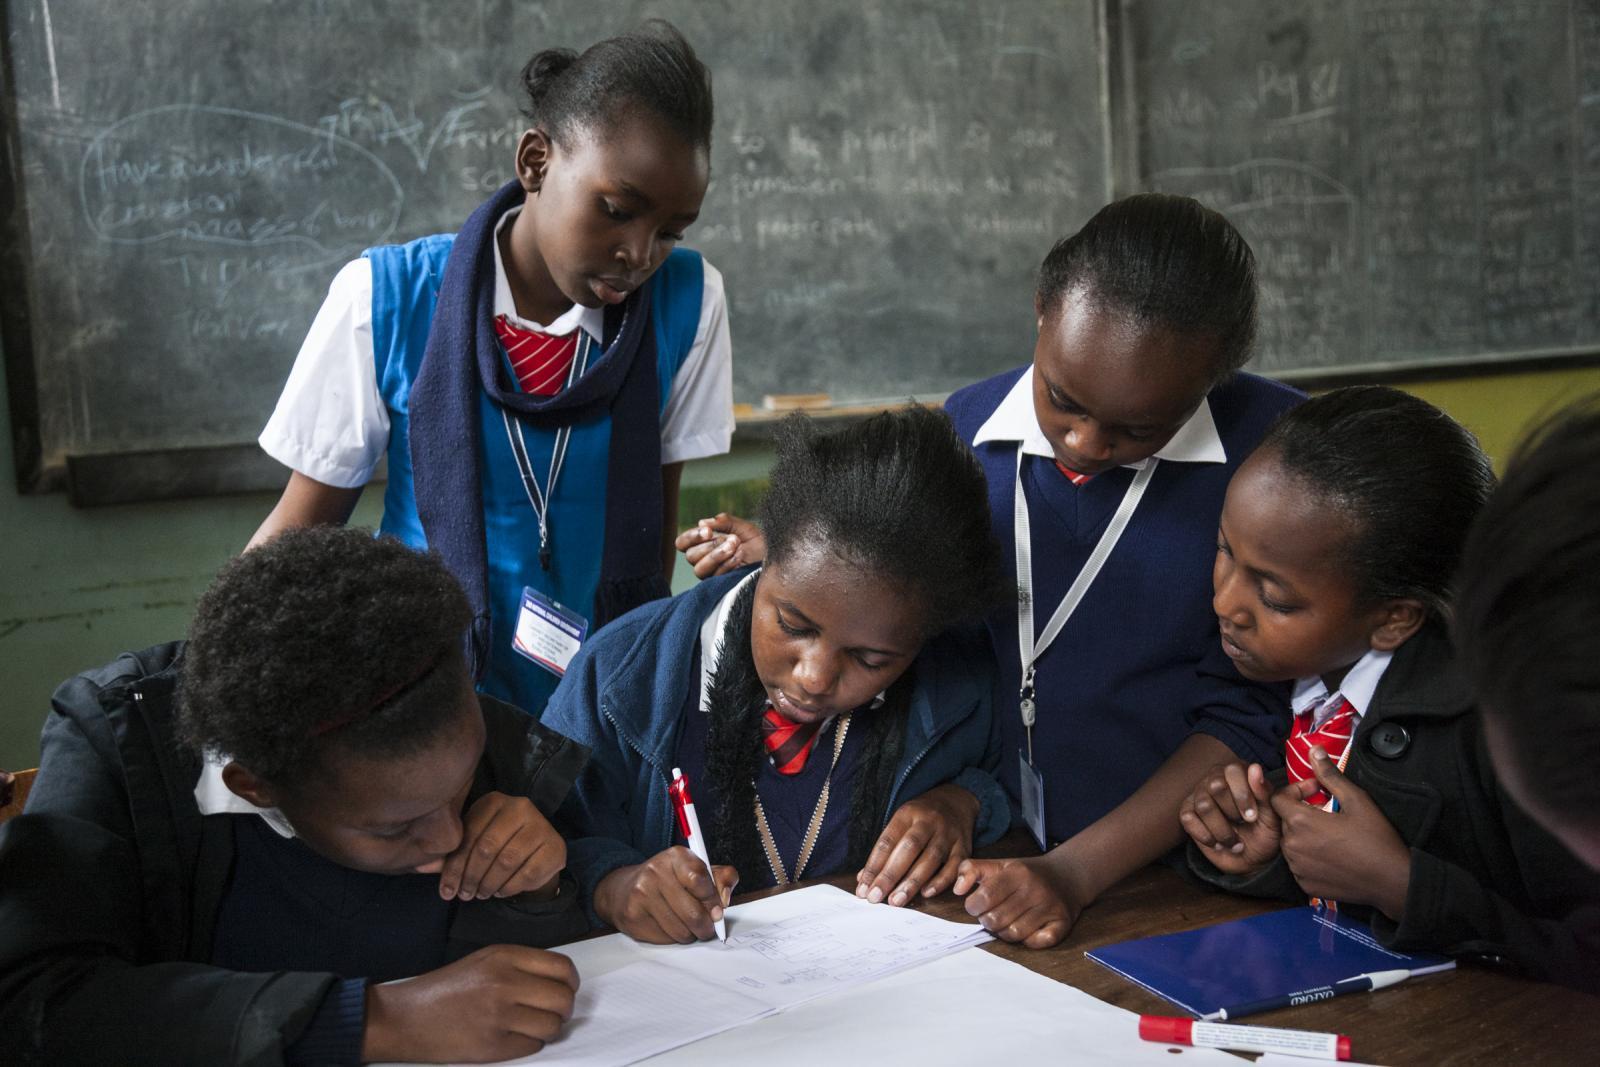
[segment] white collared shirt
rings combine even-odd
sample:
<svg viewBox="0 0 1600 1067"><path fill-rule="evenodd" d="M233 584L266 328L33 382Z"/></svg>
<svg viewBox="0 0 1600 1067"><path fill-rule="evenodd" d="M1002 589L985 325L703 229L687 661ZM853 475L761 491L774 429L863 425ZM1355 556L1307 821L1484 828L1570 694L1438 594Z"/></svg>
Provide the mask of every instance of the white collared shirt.
<svg viewBox="0 0 1600 1067"><path fill-rule="evenodd" d="M194 788L193 793L201 815L228 814L257 814L274 830L287 840L297 836L292 826L279 809L257 807L233 792L223 780L222 771L231 759L220 754L208 753L205 758L201 774Z"/></svg>
<svg viewBox="0 0 1600 1067"><path fill-rule="evenodd" d="M1393 652L1369 650L1346 673L1338 690L1330 693L1319 675L1296 681L1291 700L1292 711L1297 717L1307 711L1313 711L1312 730L1320 728L1331 714L1340 697L1347 702L1359 720L1370 706L1379 683L1393 656Z"/></svg>
<svg viewBox="0 0 1600 1067"><path fill-rule="evenodd" d="M377 383L371 318L372 274L370 261L362 256L340 269L302 344L275 409L258 441L265 452L286 466L324 484L347 488L363 486L371 479L389 444L390 418ZM692 347L672 380L661 418L661 464L666 465L728 452L733 430L730 339L722 275L705 261L700 317ZM581 328L598 342L603 340L604 309L574 305L549 324L536 323L518 316L497 239L493 241L495 271L494 312L520 327L563 337ZM507 211L496 226L496 235L522 208Z"/></svg>
<svg viewBox="0 0 1600 1067"><path fill-rule="evenodd" d="M1018 442L1024 454L1054 459L1054 450L1038 423L1033 400L1033 370L1030 366L977 432L972 443L976 446L989 442ZM1173 462L1226 463L1227 455L1217 431L1208 400L1203 398L1198 408L1163 447L1154 454L1154 458ZM1144 468L1148 460L1123 465L1135 470Z"/></svg>

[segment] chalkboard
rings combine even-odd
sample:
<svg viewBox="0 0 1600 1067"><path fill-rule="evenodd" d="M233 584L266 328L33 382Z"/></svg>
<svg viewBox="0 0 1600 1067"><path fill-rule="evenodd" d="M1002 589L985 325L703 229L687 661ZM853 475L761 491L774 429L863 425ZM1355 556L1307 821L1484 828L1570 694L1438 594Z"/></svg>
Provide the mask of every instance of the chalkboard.
<svg viewBox="0 0 1600 1067"><path fill-rule="evenodd" d="M974 6L961 0L684 0L674 3L381 0L6 0L3 42L8 86L4 330L21 481L47 487L70 456L93 465L95 485L124 484L124 497L185 491L184 470L222 462L233 488L283 474L239 461L270 413L302 337L337 267L369 246L454 229L509 173L519 132L517 72L537 47L585 45L656 15L673 20L713 70L717 111L710 191L688 241L725 273L734 343L736 400L752 402L769 393L829 392L838 402L937 394L1026 358L1032 347L1032 273L1053 240L1079 226L1109 195L1102 8L1090 0L1038 0ZM150 460L123 477L107 457Z"/></svg>
<svg viewBox="0 0 1600 1067"><path fill-rule="evenodd" d="M1364 375L1397 368L1411 372L1524 358L1594 355L1600 339L1600 1L1566 0L1124 0L1119 7L1119 106L1114 125L1131 186L1190 194L1229 214L1256 250L1262 281L1263 325L1255 367L1286 378Z"/></svg>

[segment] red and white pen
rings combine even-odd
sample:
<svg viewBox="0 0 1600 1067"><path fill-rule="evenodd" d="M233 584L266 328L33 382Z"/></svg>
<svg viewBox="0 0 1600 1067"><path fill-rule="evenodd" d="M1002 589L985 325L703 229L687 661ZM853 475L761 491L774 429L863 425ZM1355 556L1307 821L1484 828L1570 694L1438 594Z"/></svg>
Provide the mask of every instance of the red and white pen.
<svg viewBox="0 0 1600 1067"><path fill-rule="evenodd" d="M673 779L669 787L669 793L673 801L682 832L692 853L704 863L715 885L715 877L689 789L688 780L676 766L672 771ZM715 931L719 941L726 941L726 920L715 920Z"/></svg>
<svg viewBox="0 0 1600 1067"><path fill-rule="evenodd" d="M1352 1053L1348 1036L1300 1030L1211 1023L1187 1018L1143 1015L1138 1025L1141 1039L1153 1042L1251 1052L1273 1052L1308 1058L1331 1060L1348 1060Z"/></svg>

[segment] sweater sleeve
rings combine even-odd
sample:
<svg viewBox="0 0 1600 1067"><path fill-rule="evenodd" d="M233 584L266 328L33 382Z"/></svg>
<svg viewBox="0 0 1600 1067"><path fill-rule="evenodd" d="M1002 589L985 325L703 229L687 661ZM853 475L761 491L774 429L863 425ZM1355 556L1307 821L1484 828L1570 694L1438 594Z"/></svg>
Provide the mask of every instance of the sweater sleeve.
<svg viewBox="0 0 1600 1067"><path fill-rule="evenodd" d="M555 825L568 840L568 869L576 883L584 909L593 925L604 925L593 909L594 890L605 876L621 867L644 862L649 855L634 844L640 835L634 824L642 815L630 814L635 783L641 770L641 759L619 736L612 722L601 711L599 695L601 669L591 646L582 649L549 702L541 722L592 752L555 817Z"/></svg>
<svg viewBox="0 0 1600 1067"><path fill-rule="evenodd" d="M1282 684L1269 685L1244 679L1221 650L1220 639L1213 628L1210 649L1196 669L1196 700L1188 716L1189 732L1211 735L1223 743L1240 759L1246 762L1258 762L1269 769L1282 765L1284 744L1290 722L1288 685Z"/></svg>
<svg viewBox="0 0 1600 1067"><path fill-rule="evenodd" d="M346 979L340 981L329 990L310 1023L295 1042L285 1052L285 1061L288 1067L324 1067L328 1065L355 1065L361 1063L361 1051L365 1025L367 980L363 979Z"/></svg>
<svg viewBox="0 0 1600 1067"><path fill-rule="evenodd" d="M105 735L89 738L75 720L56 712L45 725L40 772L27 811L0 828L0 1063L111 1062L135 1048L145 1060L162 1063L276 1065L309 1025L336 980L332 974L235 972L174 958L156 946L174 935L160 923L183 920L151 897L141 875L140 840L133 825L109 725L97 720ZM95 699L94 688L80 678L83 698Z"/></svg>

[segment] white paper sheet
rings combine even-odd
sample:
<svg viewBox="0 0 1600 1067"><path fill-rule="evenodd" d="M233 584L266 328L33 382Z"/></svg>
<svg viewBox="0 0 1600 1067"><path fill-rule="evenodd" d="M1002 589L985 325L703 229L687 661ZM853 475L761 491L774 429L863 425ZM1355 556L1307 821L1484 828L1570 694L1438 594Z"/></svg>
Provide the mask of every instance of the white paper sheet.
<svg viewBox="0 0 1600 1067"><path fill-rule="evenodd" d="M913 1064L919 1067L1001 1067L1027 1064L1118 1065L1164 1067L1249 1067L1249 1061L1217 1050L1176 1047L1146 1042L1138 1037L1138 1014L1114 1006L985 951L963 951L882 980L817 999L647 1060L648 1067L686 1067L711 1064L758 1064L762 1067L814 1067L831 1064Z"/></svg>
<svg viewBox="0 0 1600 1067"><path fill-rule="evenodd" d="M561 1038L534 1056L509 1063L569 1067L630 1063L666 1050L682 1046L770 1013L771 1009L756 999L700 980L655 962L642 961L619 968L581 984L573 1016Z"/></svg>

